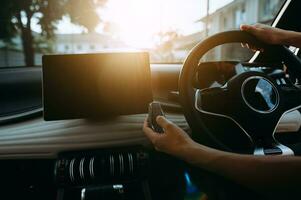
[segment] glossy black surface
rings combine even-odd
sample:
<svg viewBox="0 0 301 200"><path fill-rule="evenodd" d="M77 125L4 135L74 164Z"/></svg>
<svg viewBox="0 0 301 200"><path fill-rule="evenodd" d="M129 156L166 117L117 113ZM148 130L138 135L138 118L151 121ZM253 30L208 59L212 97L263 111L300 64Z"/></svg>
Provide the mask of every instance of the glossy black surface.
<svg viewBox="0 0 301 200"><path fill-rule="evenodd" d="M44 120L56 120L82 118L103 118L107 116L113 116L144 113L147 112L148 105L152 100L151 75L148 52L137 52L135 53L109 53L87 54L65 55L49 55L43 56L43 94L44 116Z"/></svg>
<svg viewBox="0 0 301 200"><path fill-rule="evenodd" d="M279 97L278 92L275 87L271 82L266 79L258 77L254 77L244 82L242 89L242 94L244 98L245 101L250 108L259 112L265 112L265 113L274 111L278 105L279 101Z"/></svg>

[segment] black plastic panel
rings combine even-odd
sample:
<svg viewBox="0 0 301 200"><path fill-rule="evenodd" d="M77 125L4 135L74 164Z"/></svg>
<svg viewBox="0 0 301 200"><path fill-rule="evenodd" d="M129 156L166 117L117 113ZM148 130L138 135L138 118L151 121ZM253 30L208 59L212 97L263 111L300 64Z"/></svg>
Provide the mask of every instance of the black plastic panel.
<svg viewBox="0 0 301 200"><path fill-rule="evenodd" d="M41 95L42 97L41 76L41 67L21 67L19 68L2 68L0 71L0 90L1 94L0 103L0 121L1 121L10 116L19 115L31 111L42 108L42 102Z"/></svg>
<svg viewBox="0 0 301 200"><path fill-rule="evenodd" d="M147 111L148 105L152 100L151 77L149 59L148 53L138 52L133 53L109 53L87 54L61 55L49 55L43 56L43 93L44 115L44 120L54 120L84 118L103 118L109 116L123 115L144 113Z"/></svg>

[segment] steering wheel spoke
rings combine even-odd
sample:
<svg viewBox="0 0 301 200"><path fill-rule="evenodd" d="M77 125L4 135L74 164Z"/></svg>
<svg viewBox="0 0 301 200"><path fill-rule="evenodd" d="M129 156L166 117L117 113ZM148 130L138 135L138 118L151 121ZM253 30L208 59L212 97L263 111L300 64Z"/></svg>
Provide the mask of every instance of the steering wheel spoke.
<svg viewBox="0 0 301 200"><path fill-rule="evenodd" d="M230 111L230 110L226 108L230 108L226 105L229 101L225 100L228 98L227 89L228 88L224 88L214 87L215 88L198 89L196 90L195 95L195 108L200 112L205 113L209 113L219 115L228 115Z"/></svg>
<svg viewBox="0 0 301 200"><path fill-rule="evenodd" d="M292 84L291 85L281 86L280 89L282 95L281 96L281 103L283 110L283 112L289 112L297 109L301 107L301 88Z"/></svg>

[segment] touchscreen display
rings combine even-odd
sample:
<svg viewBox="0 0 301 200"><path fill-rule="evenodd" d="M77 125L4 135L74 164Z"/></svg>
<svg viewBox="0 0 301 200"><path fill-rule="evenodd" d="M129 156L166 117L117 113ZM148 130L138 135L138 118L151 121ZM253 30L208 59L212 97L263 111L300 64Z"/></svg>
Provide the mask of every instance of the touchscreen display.
<svg viewBox="0 0 301 200"><path fill-rule="evenodd" d="M117 115L135 114L147 112L148 105L152 100L151 77L149 59L148 53L140 52L132 53L110 53L88 54L62 55L49 55L43 56L43 94L44 120L76 119L74 118L102 118Z"/></svg>

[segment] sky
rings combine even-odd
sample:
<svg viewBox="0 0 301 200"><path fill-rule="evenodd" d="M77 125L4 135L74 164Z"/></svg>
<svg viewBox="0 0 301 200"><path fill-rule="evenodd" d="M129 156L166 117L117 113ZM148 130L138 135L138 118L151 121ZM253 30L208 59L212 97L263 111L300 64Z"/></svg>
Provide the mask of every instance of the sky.
<svg viewBox="0 0 301 200"><path fill-rule="evenodd" d="M202 30L202 23L196 23L196 21L206 14L207 4L207 0L108 0L106 7L97 9L99 15L102 20L113 25L111 26L116 33L116 37L126 42L131 46L137 47L141 46L146 47L151 47L154 43L153 38L155 33L172 30L184 35L190 34ZM81 33L84 29L71 23L69 17L64 17L57 25L57 29L56 33L62 34L73 33ZM232 1L233 0L210 0L210 13L222 6ZM96 32L103 33L103 25L100 24L96 29ZM38 32L38 26L33 26Z"/></svg>

